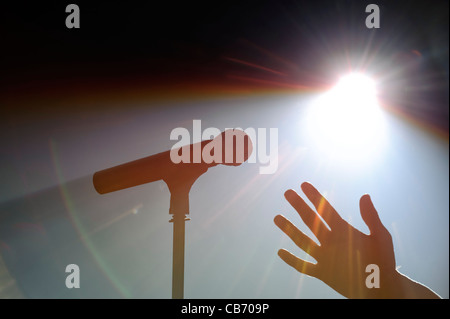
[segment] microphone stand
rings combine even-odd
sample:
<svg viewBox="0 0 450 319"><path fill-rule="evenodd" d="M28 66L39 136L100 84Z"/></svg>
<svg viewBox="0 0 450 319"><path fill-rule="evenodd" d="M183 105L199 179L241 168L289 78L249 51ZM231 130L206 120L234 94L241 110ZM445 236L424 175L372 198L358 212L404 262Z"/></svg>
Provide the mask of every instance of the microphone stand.
<svg viewBox="0 0 450 319"><path fill-rule="evenodd" d="M173 249L172 272L172 299L184 299L184 271L185 249L185 221L190 220L187 216L189 213L189 193L192 186L199 176L206 172L208 168L207 166L199 165L194 168L196 169L178 171L179 174L173 175L168 178L164 179L171 193L169 214L172 214L172 219L168 222L173 222Z"/></svg>
<svg viewBox="0 0 450 319"><path fill-rule="evenodd" d="M247 159L251 153L251 140L245 132L239 131L244 138L249 147L244 149L244 160L241 162L236 159L229 163L223 157L226 153L226 149L234 146L228 145L226 141L221 143L222 149L221 155L223 161L209 163L202 161L198 162L192 160L192 156L197 151L203 152L204 147L214 140L208 140L185 146L175 151L180 152L184 149L188 151L191 157L191 161L185 163L183 162L176 164L171 160L171 150L96 172L93 176L93 183L96 190L99 194L103 194L163 179L168 187L171 194L169 214L173 215L170 222L173 222L173 250L172 299L182 299L184 296L184 269L185 247L185 221L189 219L189 192L194 182L211 167L221 164L237 166ZM221 140L225 136L223 131L220 136Z"/></svg>

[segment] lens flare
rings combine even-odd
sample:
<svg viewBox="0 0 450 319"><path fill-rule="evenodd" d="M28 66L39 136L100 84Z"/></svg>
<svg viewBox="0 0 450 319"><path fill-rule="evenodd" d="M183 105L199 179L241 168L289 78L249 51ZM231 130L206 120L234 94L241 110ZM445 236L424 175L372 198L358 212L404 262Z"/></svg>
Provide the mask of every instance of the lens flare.
<svg viewBox="0 0 450 319"><path fill-rule="evenodd" d="M318 98L310 105L308 123L308 130L317 147L334 157L347 158L360 158L379 150L385 131L382 113L377 100L376 83L370 78L363 74L357 73L352 73L341 78L333 88Z"/></svg>

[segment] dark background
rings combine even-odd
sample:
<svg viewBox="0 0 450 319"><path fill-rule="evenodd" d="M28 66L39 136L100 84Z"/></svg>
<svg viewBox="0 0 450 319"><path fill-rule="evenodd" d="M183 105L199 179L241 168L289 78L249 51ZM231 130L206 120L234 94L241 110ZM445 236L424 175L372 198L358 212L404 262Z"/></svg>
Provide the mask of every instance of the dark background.
<svg viewBox="0 0 450 319"><path fill-rule="evenodd" d="M40 92L61 92L76 86L77 90L119 88L143 85L160 85L169 86L188 82L215 83L244 87L249 84L243 78L258 78L265 84L279 81L279 76L234 63L226 57L237 58L284 72L284 82L313 86L332 84L337 75L350 65L357 67L357 58L353 59L352 54L364 50L376 54L378 59L391 61L391 66L377 66L377 74L389 71L393 65L415 57L411 51L419 52L422 60L420 74L402 76L412 82L413 90L423 103L432 104L425 113L423 106L412 106L394 94L388 94L396 105L448 131L448 1L377 1L381 12L381 28L377 30L365 28L365 6L374 1L249 1L241 2L193 1L136 2L114 1L77 1L81 12L81 29L69 29L65 27L67 1L18 1L3 6L0 14L2 51L0 85L3 94L15 96Z"/></svg>

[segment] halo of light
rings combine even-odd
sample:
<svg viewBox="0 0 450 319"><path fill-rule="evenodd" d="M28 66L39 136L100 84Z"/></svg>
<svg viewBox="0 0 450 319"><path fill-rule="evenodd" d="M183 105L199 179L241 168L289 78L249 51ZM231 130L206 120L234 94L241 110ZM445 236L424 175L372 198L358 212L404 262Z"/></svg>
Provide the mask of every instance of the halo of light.
<svg viewBox="0 0 450 319"><path fill-rule="evenodd" d="M358 160L371 156L380 151L384 140L385 130L382 111L378 104L376 86L376 82L364 74L352 73L341 78L333 88L313 101L309 108L307 121L308 135L316 146L321 152L333 157L333 159Z"/></svg>

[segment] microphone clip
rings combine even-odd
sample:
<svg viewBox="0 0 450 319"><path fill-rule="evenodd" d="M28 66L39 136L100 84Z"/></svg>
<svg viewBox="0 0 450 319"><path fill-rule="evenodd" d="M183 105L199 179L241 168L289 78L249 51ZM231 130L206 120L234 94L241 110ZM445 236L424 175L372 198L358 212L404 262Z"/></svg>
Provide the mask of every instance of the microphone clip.
<svg viewBox="0 0 450 319"><path fill-rule="evenodd" d="M170 192L170 205L169 214L176 216L184 216L189 214L189 194L192 186L197 179L208 170L208 165L189 163L174 164L181 169L176 169L171 175L163 179L167 185ZM185 169L187 165L191 166L190 169Z"/></svg>

